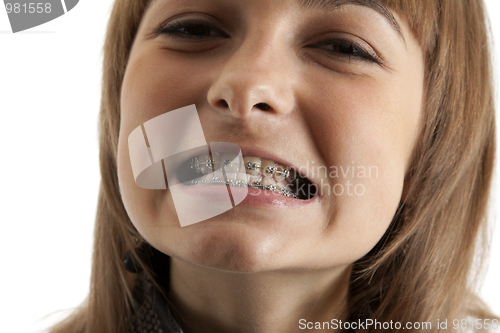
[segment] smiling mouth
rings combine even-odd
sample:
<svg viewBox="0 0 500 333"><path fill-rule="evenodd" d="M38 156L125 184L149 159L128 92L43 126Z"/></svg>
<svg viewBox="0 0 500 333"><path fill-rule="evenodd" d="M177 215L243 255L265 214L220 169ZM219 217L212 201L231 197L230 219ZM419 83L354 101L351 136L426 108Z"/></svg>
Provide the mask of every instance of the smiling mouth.
<svg viewBox="0 0 500 333"><path fill-rule="evenodd" d="M301 200L307 200L312 198L317 194L316 186L305 177L291 167L280 164L273 161L251 156L243 156L243 161L237 156L228 154L212 153L212 158L208 155L200 155L189 159L180 165L177 169L177 174L179 181L186 185L190 186L200 184L205 184L214 185L214 184L238 187L249 187L276 192L289 197ZM216 172L221 169L223 172Z"/></svg>

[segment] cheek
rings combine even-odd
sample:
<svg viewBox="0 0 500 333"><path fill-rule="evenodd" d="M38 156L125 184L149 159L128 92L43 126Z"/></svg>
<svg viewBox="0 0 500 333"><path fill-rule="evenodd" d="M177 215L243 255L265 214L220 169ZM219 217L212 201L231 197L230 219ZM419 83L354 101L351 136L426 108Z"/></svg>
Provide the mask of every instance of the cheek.
<svg viewBox="0 0 500 333"><path fill-rule="evenodd" d="M180 226L172 197L168 191L143 189L136 185L133 176L128 149L128 137L132 131L143 123L166 112L188 105L195 104L199 105L206 102L206 96L212 80L211 72L206 69L215 67L198 62L194 64L185 56L166 55L162 50L144 48L132 54L128 64L122 87L120 105L121 118L117 162L120 190L125 208L133 224L145 239L155 244L162 243L154 238L159 235L160 228L169 228L169 233Z"/></svg>
<svg viewBox="0 0 500 333"><path fill-rule="evenodd" d="M133 224L147 240L152 228L179 225L173 202L166 190L151 190L138 187L135 182L132 171L128 147L128 138L131 132L143 123L166 112L186 105L193 104L193 89L188 87L185 80L179 80L179 66L165 66L164 62L158 54L151 53L146 57L136 53L130 59L122 86L120 106L121 117L117 159L118 177L121 195L126 210Z"/></svg>
<svg viewBox="0 0 500 333"><path fill-rule="evenodd" d="M185 57L164 54L161 50L145 48L143 51L139 51L130 59L124 79L121 98L121 114L123 122L127 122L130 118L139 124L166 112L172 110L192 104L198 104L206 102L206 96L211 80L211 75L207 68L214 67L201 63L194 63Z"/></svg>
<svg viewBox="0 0 500 333"><path fill-rule="evenodd" d="M160 227L160 213L158 209L162 202L166 200L166 191L158 190L150 190L141 188L136 185L132 171L128 150L127 140L129 131L123 129L120 133L117 157L117 163L118 179L122 201L129 217L136 228L147 239L148 233L146 229ZM162 221L161 225L175 225L175 211L170 221Z"/></svg>
<svg viewBox="0 0 500 333"><path fill-rule="evenodd" d="M316 101L314 105L309 105L306 113L309 127L317 129L315 141L325 159L327 166L334 171L328 179L333 198L335 214L330 222L333 231L326 236L343 235L348 241L344 247L350 251L351 259L357 260L365 254L378 242L389 226L400 202L408 162L418 128L418 122L420 115L422 91L421 86L408 80L394 80L386 82L366 80L362 82L336 80L328 85L328 89L319 87L314 96L309 96L308 101ZM350 183L351 193L346 192Z"/></svg>

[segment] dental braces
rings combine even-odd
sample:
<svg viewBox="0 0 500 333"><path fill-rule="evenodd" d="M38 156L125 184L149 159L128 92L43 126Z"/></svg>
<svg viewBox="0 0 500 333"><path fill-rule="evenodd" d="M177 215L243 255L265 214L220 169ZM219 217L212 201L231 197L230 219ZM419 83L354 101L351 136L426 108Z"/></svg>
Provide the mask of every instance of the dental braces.
<svg viewBox="0 0 500 333"><path fill-rule="evenodd" d="M278 166L268 166L264 167L258 166L257 162L247 162L246 164L234 163L229 160L225 160L220 162L216 162L210 159L205 162L200 162L196 156L191 165L191 169L199 170L200 165L204 165L211 169L214 169L215 164L222 164L229 167L238 166L243 166L247 170L257 171L257 169L263 170L266 175L272 175L276 174L285 178L289 178L291 182L297 179L301 175L297 175L293 170L288 167L284 170L278 170Z"/></svg>
<svg viewBox="0 0 500 333"><path fill-rule="evenodd" d="M289 189L285 187L278 189L276 185L263 185L260 181L256 181L252 183L248 183L243 180L238 180L236 181L229 179L225 181L219 177L214 176L210 182L205 179L201 180L193 180L189 183L192 185L203 184L223 184L228 186L243 187L250 187L259 189L264 190L270 190L279 193L288 197L299 199L299 197Z"/></svg>

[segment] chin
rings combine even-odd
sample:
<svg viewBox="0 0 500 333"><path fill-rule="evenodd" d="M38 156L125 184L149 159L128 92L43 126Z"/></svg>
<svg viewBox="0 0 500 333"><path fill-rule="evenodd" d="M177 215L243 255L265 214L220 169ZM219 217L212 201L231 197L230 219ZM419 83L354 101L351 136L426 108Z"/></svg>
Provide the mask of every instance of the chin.
<svg viewBox="0 0 500 333"><path fill-rule="evenodd" d="M205 267L224 271L248 273L274 270L282 268L284 262L279 253L279 241L271 236L266 236L265 233L234 226L234 228L226 228L222 231L220 228L206 229L198 233L185 243L184 251L176 251L178 255L174 254L175 257L194 264Z"/></svg>

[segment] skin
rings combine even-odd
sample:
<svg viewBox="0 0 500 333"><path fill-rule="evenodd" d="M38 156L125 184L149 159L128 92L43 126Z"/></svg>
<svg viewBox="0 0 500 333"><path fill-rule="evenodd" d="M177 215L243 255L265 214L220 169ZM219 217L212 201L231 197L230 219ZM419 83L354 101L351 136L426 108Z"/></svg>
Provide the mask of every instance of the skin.
<svg viewBox="0 0 500 333"><path fill-rule="evenodd" d="M328 321L342 318L352 263L365 255L380 239L388 227L402 197L405 175L418 132L424 87L424 64L422 50L402 20L393 12L401 30L401 34L376 10L360 5L346 5L332 11L301 6L297 0L270 1L190 0L158 0L153 2L143 18L128 62L121 95L121 123L118 151L118 175L124 205L135 227L150 244L172 257L170 294L173 301L186 320L185 332L299 332L299 319L310 321ZM242 205L209 220L180 228L170 191L143 190L134 183L126 141L131 131L144 122L163 113L195 103L208 142L224 141L236 143L241 147L253 146L274 154L307 172L311 179L323 188L312 202L301 207L254 207ZM187 30L190 34L157 34L158 27L165 23L180 29L186 29L185 20L205 21L212 27L200 29L207 35L195 37L191 28ZM331 177L318 171L318 167L350 167L354 166L372 167L372 177L345 176ZM353 54L351 48L338 48L338 39L355 43L369 54L379 54L378 63ZM354 185L362 183L363 195L347 195L347 181ZM336 186L337 194L342 184L345 192L339 196L326 189ZM271 107L266 111L254 106L258 103L266 103Z"/></svg>

